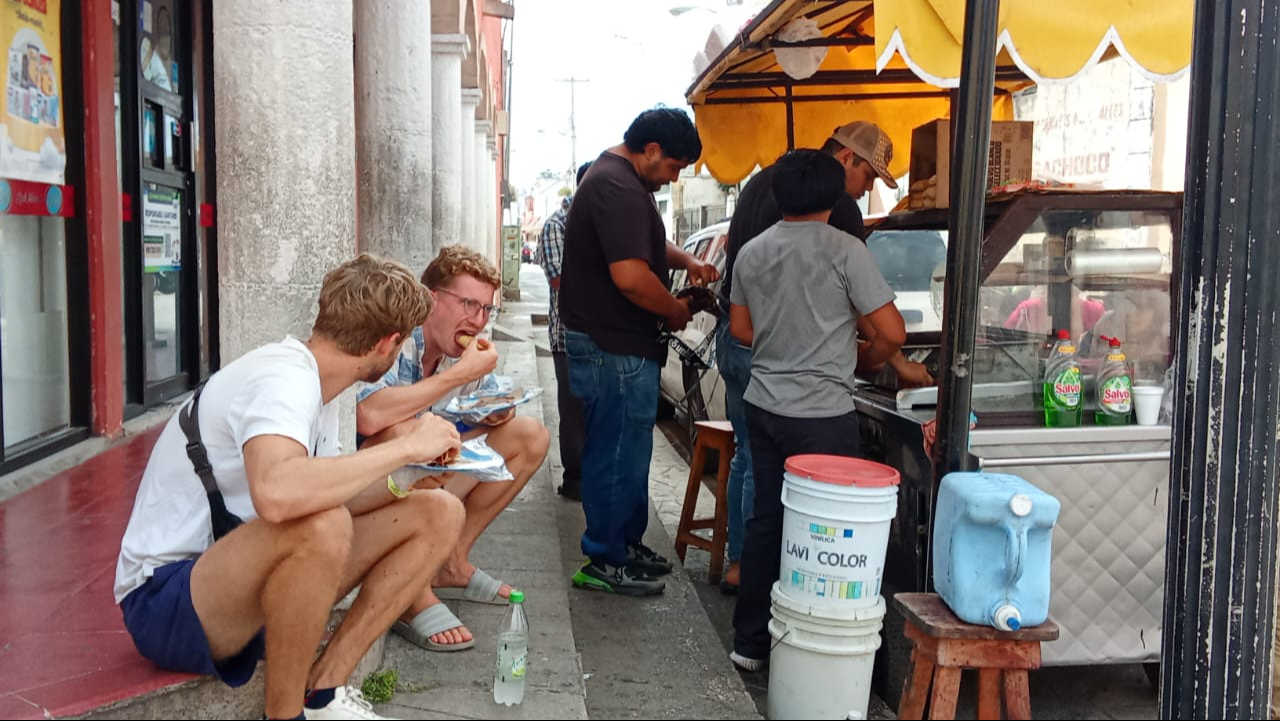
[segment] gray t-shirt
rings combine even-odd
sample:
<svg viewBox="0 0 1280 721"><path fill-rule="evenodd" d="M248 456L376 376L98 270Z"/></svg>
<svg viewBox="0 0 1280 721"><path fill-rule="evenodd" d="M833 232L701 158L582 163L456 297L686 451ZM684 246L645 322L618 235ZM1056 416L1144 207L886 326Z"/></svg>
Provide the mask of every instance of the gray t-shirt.
<svg viewBox="0 0 1280 721"><path fill-rule="evenodd" d="M743 398L755 406L785 417L818 418L842 416L855 410L852 395L857 357L857 322L860 314L872 313L896 298L862 241L825 223L781 221L744 246L735 264L731 302L749 309L754 330L751 380Z"/></svg>

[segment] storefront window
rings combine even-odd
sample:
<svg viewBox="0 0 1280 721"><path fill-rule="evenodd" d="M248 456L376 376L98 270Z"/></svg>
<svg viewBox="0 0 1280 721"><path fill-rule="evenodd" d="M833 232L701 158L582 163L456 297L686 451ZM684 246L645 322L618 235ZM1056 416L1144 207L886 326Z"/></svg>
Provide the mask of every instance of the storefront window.
<svg viewBox="0 0 1280 721"><path fill-rule="evenodd" d="M45 435L65 429L70 425L70 409L65 220L53 217L0 215L0 368L3 385L3 422L5 451Z"/></svg>

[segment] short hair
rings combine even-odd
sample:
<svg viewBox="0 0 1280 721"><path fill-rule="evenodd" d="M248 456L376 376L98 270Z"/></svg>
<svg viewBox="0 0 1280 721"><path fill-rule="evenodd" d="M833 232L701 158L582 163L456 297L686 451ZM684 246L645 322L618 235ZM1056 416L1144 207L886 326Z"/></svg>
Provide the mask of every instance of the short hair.
<svg viewBox="0 0 1280 721"><path fill-rule="evenodd" d="M831 155L818 151L806 149L788 152L777 161L771 183L774 196L779 208L784 215L793 216L806 215L832 209L845 191L845 176L843 167Z"/></svg>
<svg viewBox="0 0 1280 721"><path fill-rule="evenodd" d="M496 288L501 288L501 274L483 255L461 244L443 247L436 258L428 265L421 278L422 284L433 291L450 285L458 276L469 275Z"/></svg>
<svg viewBox="0 0 1280 721"><path fill-rule="evenodd" d="M593 161L587 161L581 164L577 170L575 184L580 185L586 173L591 166Z"/></svg>
<svg viewBox="0 0 1280 721"><path fill-rule="evenodd" d="M411 271L399 263L366 252L332 270L325 276L319 298L319 311L313 326L313 333L333 341L342 352L354 356L362 356L368 353L383 339L395 333L406 339L414 328L424 323L432 307L432 296L414 277Z"/></svg>
<svg viewBox="0 0 1280 721"><path fill-rule="evenodd" d="M657 143L665 156L693 164L700 156L702 151L702 144L696 128L685 111L671 108L659 107L642 112L632 123L624 135L624 141L628 150L633 153L641 153L649 143Z"/></svg>
<svg viewBox="0 0 1280 721"><path fill-rule="evenodd" d="M850 150L853 154L855 165L865 164L869 165L869 161L859 155L847 146L834 137L830 137L825 141L820 151L833 157L843 150Z"/></svg>

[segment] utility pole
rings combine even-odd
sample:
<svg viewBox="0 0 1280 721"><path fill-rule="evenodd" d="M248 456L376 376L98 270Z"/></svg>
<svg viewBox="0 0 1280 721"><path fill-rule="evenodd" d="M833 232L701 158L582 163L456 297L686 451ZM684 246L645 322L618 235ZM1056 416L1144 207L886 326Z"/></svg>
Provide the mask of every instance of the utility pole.
<svg viewBox="0 0 1280 721"><path fill-rule="evenodd" d="M575 180L571 181L576 184L576 172L578 165L576 158L576 123L575 119L576 103L576 84L591 82L587 79L572 77L557 80L557 82L569 83L571 96L570 125L571 151L571 164L570 173Z"/></svg>

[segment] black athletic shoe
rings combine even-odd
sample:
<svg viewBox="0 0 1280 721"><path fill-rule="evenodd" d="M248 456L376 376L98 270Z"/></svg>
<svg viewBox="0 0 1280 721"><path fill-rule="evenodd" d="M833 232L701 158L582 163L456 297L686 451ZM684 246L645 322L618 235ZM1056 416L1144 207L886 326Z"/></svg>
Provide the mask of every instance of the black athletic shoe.
<svg viewBox="0 0 1280 721"><path fill-rule="evenodd" d="M641 543L628 546L628 566L635 574L642 574L655 577L671 573L674 565L667 559Z"/></svg>
<svg viewBox="0 0 1280 721"><path fill-rule="evenodd" d="M579 588L633 596L647 596L661 594L665 588L665 582L646 577L634 575L627 567L613 566L608 564L591 562L581 568L572 578L573 585Z"/></svg>

